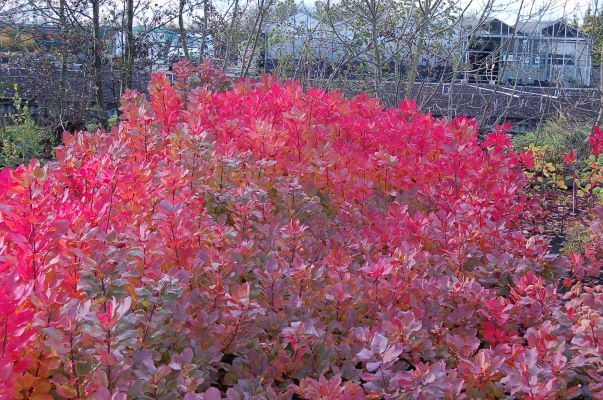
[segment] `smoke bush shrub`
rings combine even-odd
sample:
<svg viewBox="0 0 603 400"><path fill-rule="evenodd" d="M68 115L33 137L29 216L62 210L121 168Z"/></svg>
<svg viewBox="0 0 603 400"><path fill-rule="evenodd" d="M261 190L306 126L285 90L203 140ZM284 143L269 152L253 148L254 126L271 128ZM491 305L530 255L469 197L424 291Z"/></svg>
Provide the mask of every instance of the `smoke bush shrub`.
<svg viewBox="0 0 603 400"><path fill-rule="evenodd" d="M213 91L231 85L217 74L218 86L200 77L194 67L183 63L172 86L164 75L153 75L149 100L131 91L123 97L121 123L109 132L66 134L56 162L40 167L37 162L0 172L0 378L0 398L189 399L416 399L507 398L535 399L601 397L602 287L576 284L564 295L557 291L558 280L571 268L566 261L548 255L545 239L524 237L519 229L521 219L531 217L536 207L521 193L526 181L508 136L501 127L479 144L475 122L467 119L439 120L419 113L411 101L389 110L365 95L347 101L341 94L314 90L303 92L299 84L265 78L258 82L240 81L229 91Z"/></svg>

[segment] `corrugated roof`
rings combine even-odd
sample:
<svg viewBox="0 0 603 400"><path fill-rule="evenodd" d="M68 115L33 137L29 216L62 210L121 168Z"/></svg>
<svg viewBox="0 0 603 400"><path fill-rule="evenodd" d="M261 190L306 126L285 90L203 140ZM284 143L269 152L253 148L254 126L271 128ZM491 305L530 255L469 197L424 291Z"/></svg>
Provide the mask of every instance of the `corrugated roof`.
<svg viewBox="0 0 603 400"><path fill-rule="evenodd" d="M538 21L531 20L520 22L516 25L517 31L524 34L528 35L532 35L536 33L540 33L546 28L560 21L546 21L536 20Z"/></svg>
<svg viewBox="0 0 603 400"><path fill-rule="evenodd" d="M526 36L538 35L549 36L556 36L560 37L565 35L566 33L568 37L586 38L590 37L577 28L572 26L562 19L551 21L534 21L530 20L521 22L517 24L517 32Z"/></svg>

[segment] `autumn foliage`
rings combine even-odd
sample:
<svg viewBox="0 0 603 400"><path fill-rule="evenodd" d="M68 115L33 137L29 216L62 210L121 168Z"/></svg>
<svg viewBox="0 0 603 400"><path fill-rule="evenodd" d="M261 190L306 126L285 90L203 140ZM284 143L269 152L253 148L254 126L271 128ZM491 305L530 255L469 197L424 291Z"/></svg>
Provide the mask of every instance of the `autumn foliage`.
<svg viewBox="0 0 603 400"><path fill-rule="evenodd" d="M603 398L602 329L603 289L572 279L569 288L558 289L576 267L569 261L549 254L546 239L522 235L519 223L537 213L537 206L524 196L523 156L515 154L502 127L480 143L476 123L469 119L441 120L419 113L411 101L389 109L365 95L347 101L341 94L313 89L306 92L296 83L280 83L268 77L258 82L241 81L228 90L228 80L205 65L202 73L188 64L180 64L173 85L164 74L153 76L149 98L130 91L123 98L121 123L110 132L67 134L54 162L41 166L36 162L0 173L0 398L5 399L283 399L530 399ZM586 274L597 275L603 258L599 247L575 261Z"/></svg>

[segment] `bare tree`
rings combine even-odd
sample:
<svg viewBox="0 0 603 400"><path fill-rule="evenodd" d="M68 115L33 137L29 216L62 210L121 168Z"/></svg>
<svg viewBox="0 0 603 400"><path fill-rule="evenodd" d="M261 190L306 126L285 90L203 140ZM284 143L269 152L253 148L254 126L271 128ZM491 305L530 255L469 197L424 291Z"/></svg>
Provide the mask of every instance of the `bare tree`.
<svg viewBox="0 0 603 400"><path fill-rule="evenodd" d="M108 126L105 105L105 100L103 94L103 75L102 54L103 48L100 25L101 21L100 12L100 0L90 0L92 11L92 52L94 72L95 92L96 107L98 111L97 117L101 125L106 128Z"/></svg>
<svg viewBox="0 0 603 400"><path fill-rule="evenodd" d="M241 67L240 74L241 77L246 77L248 74L251 66L254 61L254 57L258 46L258 42L263 32L264 23L266 16L270 11L270 10L277 0L257 0L257 9L253 11L256 13L254 20L253 26L248 35L242 57L243 62Z"/></svg>
<svg viewBox="0 0 603 400"><path fill-rule="evenodd" d="M185 13L185 9L187 4L186 0L179 0L178 17L178 25L181 45L184 55L188 59L190 59L190 56L187 41L187 34L184 21Z"/></svg>
<svg viewBox="0 0 603 400"><path fill-rule="evenodd" d="M133 72L135 52L135 41L133 28L134 22L134 0L125 0L125 12L124 35L125 36L123 64L124 64L124 70L122 86L128 88L132 87Z"/></svg>
<svg viewBox="0 0 603 400"><path fill-rule="evenodd" d="M232 44L237 26L240 19L239 13L240 11L240 0L234 0L233 5L233 9L228 26L228 27L224 33L225 41L224 47L223 62L222 69L226 70L231 57L231 50ZM229 10L224 11L224 20L227 16L229 14Z"/></svg>

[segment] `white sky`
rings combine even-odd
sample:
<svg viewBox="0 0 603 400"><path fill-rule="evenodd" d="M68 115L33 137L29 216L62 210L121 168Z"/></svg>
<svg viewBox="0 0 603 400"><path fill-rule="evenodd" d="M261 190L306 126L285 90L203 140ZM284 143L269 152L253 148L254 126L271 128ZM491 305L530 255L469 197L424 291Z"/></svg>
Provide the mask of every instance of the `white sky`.
<svg viewBox="0 0 603 400"><path fill-rule="evenodd" d="M579 20L582 20L590 2L592 11L595 9L595 0L496 0L494 8L496 11L492 14L498 18L512 25L516 22L518 10L521 10L520 15L521 20L533 19L545 21L558 19L564 17L572 20L574 16ZM470 9L477 11L483 8L484 0L460 0L466 4L471 1Z"/></svg>
<svg viewBox="0 0 603 400"><path fill-rule="evenodd" d="M520 21L531 20L540 20L545 21L554 20L565 17L571 21L575 16L579 21L583 18L590 2L591 10L603 8L603 0L489 0L494 1L494 11L489 15L498 18L511 25L515 24L518 11L521 10L520 15ZM470 3L469 12L479 13L483 9L484 5L488 0L457 0L460 7L465 7ZM4 8L10 9L12 4L16 3L19 0L0 0L0 17L3 11L8 11ZM175 0L153 0L152 2L163 8L173 5ZM221 9L223 5L229 4L232 0L213 0L215 6ZM317 0L294 0L300 2L310 6ZM248 0L253 4L256 0Z"/></svg>

